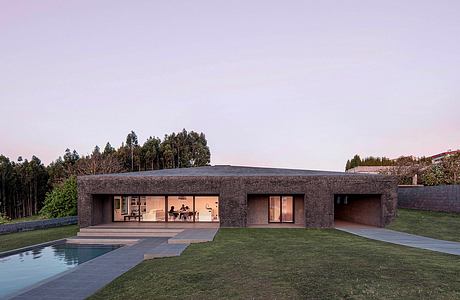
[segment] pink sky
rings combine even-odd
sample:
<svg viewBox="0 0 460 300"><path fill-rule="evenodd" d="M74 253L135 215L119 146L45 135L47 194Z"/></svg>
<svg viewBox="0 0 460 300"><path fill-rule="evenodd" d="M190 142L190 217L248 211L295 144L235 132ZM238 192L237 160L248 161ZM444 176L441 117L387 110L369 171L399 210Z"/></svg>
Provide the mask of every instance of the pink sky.
<svg viewBox="0 0 460 300"><path fill-rule="evenodd" d="M460 147L460 1L42 1L0 1L0 153L15 159L20 155L30 158L33 153L47 163L61 155L66 148L76 149L80 154L89 153L96 144L102 146L108 141L118 147L130 130L134 130L142 142L150 135L160 136L184 128L206 132L211 150L213 164L253 165L312 169L343 170L346 160L355 154L394 157L402 155L429 155Z"/></svg>

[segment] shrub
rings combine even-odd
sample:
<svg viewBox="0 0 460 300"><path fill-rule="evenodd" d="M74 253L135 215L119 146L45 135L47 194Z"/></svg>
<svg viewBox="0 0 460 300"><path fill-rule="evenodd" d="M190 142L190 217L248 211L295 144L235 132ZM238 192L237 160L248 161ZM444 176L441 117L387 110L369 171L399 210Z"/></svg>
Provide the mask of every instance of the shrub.
<svg viewBox="0 0 460 300"><path fill-rule="evenodd" d="M60 185L55 187L51 192L47 193L44 204L44 206L39 213L49 218L56 218L77 215L77 184L76 177L72 176L66 180Z"/></svg>
<svg viewBox="0 0 460 300"><path fill-rule="evenodd" d="M9 223L12 220L9 217L1 213L0 214L0 225L3 224Z"/></svg>
<svg viewBox="0 0 460 300"><path fill-rule="evenodd" d="M430 186L446 184L446 173L444 167L441 165L433 165L427 169L422 175L422 182L426 185Z"/></svg>

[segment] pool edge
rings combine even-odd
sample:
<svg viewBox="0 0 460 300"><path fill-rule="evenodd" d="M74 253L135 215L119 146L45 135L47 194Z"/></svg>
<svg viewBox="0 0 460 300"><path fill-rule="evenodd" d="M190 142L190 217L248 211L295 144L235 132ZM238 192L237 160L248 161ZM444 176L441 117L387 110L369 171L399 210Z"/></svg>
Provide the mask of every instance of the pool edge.
<svg viewBox="0 0 460 300"><path fill-rule="evenodd" d="M65 243L67 239L68 238L61 238L63 239L54 240L42 243L32 245L14 249L5 251L4 252L0 252L0 258L2 258L11 255L17 254L21 252L28 251L38 248L58 244Z"/></svg>
<svg viewBox="0 0 460 300"><path fill-rule="evenodd" d="M67 274L71 273L75 271L83 265L88 263L97 258L102 257L106 255L111 252L116 251L124 247L128 247L132 245L126 244L121 244L119 248L113 250L96 257L74 267L70 269L39 281L32 285L26 287L10 294L7 294L4 299L6 300L13 299L29 291L47 283L57 279ZM18 253L24 251L29 251L36 248L53 245L53 241L55 245L59 244L66 243L67 237L62 239L56 240L30 246L9 251L13 252L14 250L16 253L12 253L13 255ZM31 248L28 250L24 250L18 251L18 250L27 248ZM6 252L1 252L4 253Z"/></svg>

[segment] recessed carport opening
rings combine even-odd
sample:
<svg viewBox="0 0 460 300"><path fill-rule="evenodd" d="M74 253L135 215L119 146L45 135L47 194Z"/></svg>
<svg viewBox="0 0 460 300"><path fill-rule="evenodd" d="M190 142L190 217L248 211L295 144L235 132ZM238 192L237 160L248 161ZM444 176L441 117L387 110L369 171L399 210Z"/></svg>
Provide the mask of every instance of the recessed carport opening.
<svg viewBox="0 0 460 300"><path fill-rule="evenodd" d="M368 194L364 195L350 194L336 194L334 197L334 222L338 222L342 221L374 226L382 227L382 212L381 195L376 195Z"/></svg>

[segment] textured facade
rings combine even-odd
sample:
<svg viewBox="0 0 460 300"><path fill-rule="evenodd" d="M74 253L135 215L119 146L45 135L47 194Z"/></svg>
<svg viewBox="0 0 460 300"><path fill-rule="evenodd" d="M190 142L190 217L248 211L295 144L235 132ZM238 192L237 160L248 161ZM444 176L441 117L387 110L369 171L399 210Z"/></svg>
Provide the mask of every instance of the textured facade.
<svg viewBox="0 0 460 300"><path fill-rule="evenodd" d="M370 175L300 170L257 168L222 166L154 171L105 175L82 176L78 178L78 210L80 228L112 221L112 203L113 195L218 195L220 224L223 227L246 227L248 223L248 200L253 195L292 195L303 200L302 217L297 217L305 227L332 227L334 223L334 209L337 199L337 195L366 195L378 200L377 211L372 212L373 216L372 225L385 226L394 218L397 200L397 183L392 177L377 175ZM367 214L365 210L353 210L362 214Z"/></svg>

